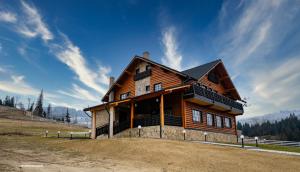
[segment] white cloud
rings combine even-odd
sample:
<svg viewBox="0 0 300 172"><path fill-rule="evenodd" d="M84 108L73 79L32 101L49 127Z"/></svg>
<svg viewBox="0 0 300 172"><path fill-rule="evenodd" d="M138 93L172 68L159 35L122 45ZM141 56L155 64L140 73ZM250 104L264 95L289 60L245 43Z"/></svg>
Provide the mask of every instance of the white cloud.
<svg viewBox="0 0 300 172"><path fill-rule="evenodd" d="M234 76L238 76L239 80L235 80L237 88L242 96L249 97L248 103L251 105L245 109L246 116L255 116L282 110L297 108L300 102L300 93L296 91L300 84L300 74L298 71L300 67L300 52L290 47L298 47L300 34L299 29L299 22L295 22L299 18L300 11L296 2L292 1L244 1L237 9L235 3L230 1L224 5L220 13L219 29L220 33L214 43L220 45L219 56L223 57L227 64L233 64L227 67L232 71ZM289 51L284 50L289 49Z"/></svg>
<svg viewBox="0 0 300 172"><path fill-rule="evenodd" d="M102 94L102 95L106 93L106 88L109 83L107 74L110 72L110 68L104 67L100 67L99 72L99 73L94 72L94 71L89 68L85 59L81 52L80 48L75 45L65 36L64 37L64 44L60 46L53 46L52 48L54 53L59 60L67 65L77 76L79 80L80 81L87 86L97 91Z"/></svg>
<svg viewBox="0 0 300 172"><path fill-rule="evenodd" d="M161 59L163 64L168 66L174 69L181 71L182 69L182 63L181 65L182 60L182 56L178 51L178 44L176 40L175 33L175 27L168 27L163 33L162 44L163 42L164 50L164 57Z"/></svg>
<svg viewBox="0 0 300 172"><path fill-rule="evenodd" d="M98 97L93 94L91 94L88 90L84 89L79 86L75 84L72 85L73 88L72 88L71 92L68 92L60 90L58 92L64 95L65 95L78 99L87 100L95 102L99 102L100 100L100 96Z"/></svg>
<svg viewBox="0 0 300 172"><path fill-rule="evenodd" d="M0 21L11 23L15 23L17 20L17 18L15 14L10 12L4 11L0 11Z"/></svg>
<svg viewBox="0 0 300 172"><path fill-rule="evenodd" d="M23 12L25 13L26 17L17 27L17 31L24 36L32 38L33 37L40 36L46 43L48 40L52 40L54 37L52 33L49 30L46 24L44 23L42 18L37 9L32 5L27 4L25 1L21 1Z"/></svg>

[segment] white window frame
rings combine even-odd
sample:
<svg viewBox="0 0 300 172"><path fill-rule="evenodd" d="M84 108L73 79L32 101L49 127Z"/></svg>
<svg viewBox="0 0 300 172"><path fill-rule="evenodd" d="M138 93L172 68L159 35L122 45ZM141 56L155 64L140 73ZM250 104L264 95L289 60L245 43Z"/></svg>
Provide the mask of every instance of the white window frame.
<svg viewBox="0 0 300 172"><path fill-rule="evenodd" d="M207 113L207 126L213 126L213 116L214 118L213 114L209 113ZM210 119L209 117L210 115Z"/></svg>
<svg viewBox="0 0 300 172"><path fill-rule="evenodd" d="M225 127L227 128L231 128L232 127L231 124L231 118L225 117L224 122L225 120Z"/></svg>
<svg viewBox="0 0 300 172"><path fill-rule="evenodd" d="M162 90L162 83L158 83L154 84L154 92L157 92ZM157 87L158 86L160 87ZM158 88L160 89L157 89Z"/></svg>
<svg viewBox="0 0 300 172"><path fill-rule="evenodd" d="M192 112L192 116L193 122L199 122L199 123L202 121L201 117L202 119L201 115L202 117L201 113L202 115L201 111L193 109Z"/></svg>
<svg viewBox="0 0 300 172"><path fill-rule="evenodd" d="M216 115L216 127L218 128L222 128L222 117L218 115Z"/></svg>

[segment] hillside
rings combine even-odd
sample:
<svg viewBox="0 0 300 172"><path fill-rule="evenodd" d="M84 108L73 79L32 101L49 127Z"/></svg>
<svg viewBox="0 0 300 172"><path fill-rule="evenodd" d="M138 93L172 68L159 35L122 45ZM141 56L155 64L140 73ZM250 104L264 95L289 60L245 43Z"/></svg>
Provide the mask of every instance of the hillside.
<svg viewBox="0 0 300 172"><path fill-rule="evenodd" d="M25 119L27 120L16 119L19 117L9 118L0 116L0 171L20 171L19 167L22 165L27 165L27 167L23 167L21 171L40 171L44 172L55 171L70 171L75 172L88 171L88 172L99 171L182 171L258 171L298 171L300 168L300 158L296 157L274 154L249 151L238 148L233 148L189 142L167 140L130 138L124 139L97 140L83 139L56 138L56 133L59 129L62 133L67 133L71 131L87 131L87 129L70 125L70 126L57 123ZM44 138L44 130L48 130L51 138ZM28 167L28 165L40 165L40 167ZM12 113L5 116L17 116Z"/></svg>

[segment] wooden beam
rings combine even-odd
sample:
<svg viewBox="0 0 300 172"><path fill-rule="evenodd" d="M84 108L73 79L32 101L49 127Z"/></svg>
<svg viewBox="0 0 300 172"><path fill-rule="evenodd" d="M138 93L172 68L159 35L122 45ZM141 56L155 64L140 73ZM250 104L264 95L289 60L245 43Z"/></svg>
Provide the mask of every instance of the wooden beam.
<svg viewBox="0 0 300 172"><path fill-rule="evenodd" d="M131 108L130 117L130 128L133 128L134 112L134 103L132 100L131 104Z"/></svg>
<svg viewBox="0 0 300 172"><path fill-rule="evenodd" d="M122 85L117 83L115 85L119 87L122 87Z"/></svg>
<svg viewBox="0 0 300 172"><path fill-rule="evenodd" d="M185 102L183 98L183 93L181 96L181 106L182 120L183 125L182 123L182 125L185 129L186 125L186 121L185 123L186 120L185 109Z"/></svg>
<svg viewBox="0 0 300 172"><path fill-rule="evenodd" d="M232 91L237 89L235 88L228 88L230 89L225 89L225 93L226 92Z"/></svg>
<svg viewBox="0 0 300 172"><path fill-rule="evenodd" d="M129 75L132 75L132 73L126 70L125 69L125 73Z"/></svg>
<svg viewBox="0 0 300 172"><path fill-rule="evenodd" d="M164 96L163 93L160 97L160 138L162 138L162 136L164 125Z"/></svg>
<svg viewBox="0 0 300 172"><path fill-rule="evenodd" d="M230 78L227 74L226 76L220 77L219 79L220 81Z"/></svg>

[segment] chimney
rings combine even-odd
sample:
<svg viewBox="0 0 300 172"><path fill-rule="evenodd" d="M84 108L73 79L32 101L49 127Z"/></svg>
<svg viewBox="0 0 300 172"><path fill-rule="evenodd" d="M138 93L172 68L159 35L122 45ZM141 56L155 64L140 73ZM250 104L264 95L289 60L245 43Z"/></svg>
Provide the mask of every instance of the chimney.
<svg viewBox="0 0 300 172"><path fill-rule="evenodd" d="M149 59L150 57L150 53L148 51L144 51L146 52L143 52L143 58Z"/></svg>
<svg viewBox="0 0 300 172"><path fill-rule="evenodd" d="M114 83L114 79L115 81L114 77L110 77L109 80L109 87L111 87Z"/></svg>

